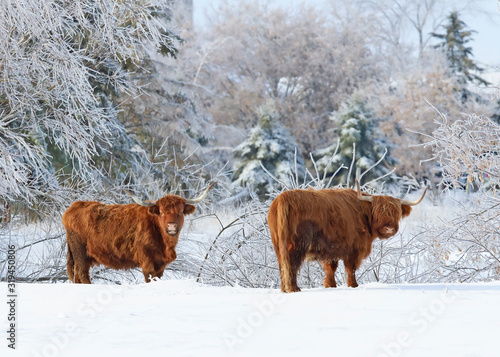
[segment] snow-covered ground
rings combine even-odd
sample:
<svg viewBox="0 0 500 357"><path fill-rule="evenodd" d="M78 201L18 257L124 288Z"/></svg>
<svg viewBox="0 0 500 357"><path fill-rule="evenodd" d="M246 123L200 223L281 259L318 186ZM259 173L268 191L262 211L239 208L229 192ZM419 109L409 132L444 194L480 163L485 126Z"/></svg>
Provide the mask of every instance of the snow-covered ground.
<svg viewBox="0 0 500 357"><path fill-rule="evenodd" d="M205 356L409 356L498 356L500 352L500 283L427 285L399 285L367 284L355 289L343 287L335 289L304 289L300 293L284 294L275 289L255 289L207 286L186 280L161 280L150 284L123 285L27 284L17 284L18 295L17 302L16 351L9 350L5 336L0 351L1 356ZM2 303L0 328L6 335L7 327L8 304ZM7 284L2 282L0 291L7 300Z"/></svg>

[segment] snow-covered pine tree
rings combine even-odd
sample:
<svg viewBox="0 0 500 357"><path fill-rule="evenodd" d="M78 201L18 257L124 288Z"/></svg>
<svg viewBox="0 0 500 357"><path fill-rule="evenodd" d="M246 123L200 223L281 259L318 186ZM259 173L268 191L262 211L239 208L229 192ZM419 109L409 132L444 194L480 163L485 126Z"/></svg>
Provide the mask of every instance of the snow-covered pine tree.
<svg viewBox="0 0 500 357"><path fill-rule="evenodd" d="M389 155L390 147L378 129L378 124L380 120L368 105L366 100L361 94L356 93L336 111L331 114L330 118L335 124L336 129L333 130L335 144L323 149L316 150L313 154L319 174L326 172L326 177L330 177L337 172L332 181L333 184L352 184L357 173L362 174L383 158L383 160L364 175L364 182L369 181L389 173L396 160ZM350 170L355 150L355 160ZM344 169L337 171L343 165Z"/></svg>
<svg viewBox="0 0 500 357"><path fill-rule="evenodd" d="M472 58L473 57L472 48L466 45L472 40L472 35L475 31L467 29L467 25L459 18L459 13L455 11L449 15L447 24L442 26L445 31L441 34L432 32L432 36L442 41L434 47L438 48L442 48L445 53L450 68L457 77L457 83L459 88L456 89L461 93L462 102L466 102L471 93L467 88L468 84L488 85L488 82L477 74L483 71Z"/></svg>
<svg viewBox="0 0 500 357"><path fill-rule="evenodd" d="M280 185L275 179L280 181L289 187L293 184L292 176L302 178L305 171L304 161L296 142L287 129L281 126L278 113L273 104L269 103L258 108L257 113L259 120L257 126L251 129L247 139L233 150L235 160L233 181L238 185L252 189L263 199L276 188ZM265 171L267 170L274 178Z"/></svg>

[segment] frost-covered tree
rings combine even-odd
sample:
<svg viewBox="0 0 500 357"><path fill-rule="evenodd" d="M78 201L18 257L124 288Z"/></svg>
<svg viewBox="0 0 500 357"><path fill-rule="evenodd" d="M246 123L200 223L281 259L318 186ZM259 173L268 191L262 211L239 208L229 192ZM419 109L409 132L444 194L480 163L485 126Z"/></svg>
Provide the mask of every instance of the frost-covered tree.
<svg viewBox="0 0 500 357"><path fill-rule="evenodd" d="M192 74L184 69L193 61L193 53L189 51L195 46L195 36L192 25L192 1L175 0L171 5L171 12L163 16L168 19L170 24L182 33L182 38L174 56L166 56L150 51L148 59L143 67L138 69L135 76L142 89L141 95L122 96L123 102L120 106L121 110L118 115L119 119L124 125L128 133L132 134L150 151L158 151L167 139L171 150L174 151L178 165L189 155L189 164L213 162L213 152L210 156L205 153L213 126L210 116L204 112L197 98L201 90L190 83Z"/></svg>
<svg viewBox="0 0 500 357"><path fill-rule="evenodd" d="M448 16L447 24L443 25L444 33L432 33L432 36L440 40L440 44L436 45L436 48L442 48L445 53L451 70L457 77L457 83L459 87L457 90L461 91L462 101L465 102L470 95L470 91L466 88L467 84L480 84L485 85L489 83L478 75L482 70L473 59L472 47L467 45L472 39L472 35L475 31L467 29L467 25L459 17L459 13L455 11Z"/></svg>
<svg viewBox="0 0 500 357"><path fill-rule="evenodd" d="M334 144L324 149L317 150L313 155L319 172L327 171L328 174L336 174L333 183L353 183L356 176L365 173L364 180L372 180L388 174L394 164L394 159L389 155L390 144L385 140L378 128L380 120L362 95L357 93L344 103L338 111L333 112L329 119L334 122L335 128L334 133L339 144ZM343 166L343 170L337 171Z"/></svg>
<svg viewBox="0 0 500 357"><path fill-rule="evenodd" d="M353 5L369 11L364 14L377 18L381 26L377 29L379 36L383 37L384 42L394 45L401 50L403 44L407 44L414 41L418 47L418 56L422 57L432 41L432 33L436 32L439 28L446 20L447 15L453 10L470 14L481 12L481 0L465 0L461 1L451 0L372 0L368 1L360 0L349 0ZM404 53L394 54L397 56L405 55ZM412 32L410 37L408 32Z"/></svg>
<svg viewBox="0 0 500 357"><path fill-rule="evenodd" d="M401 176L412 176L421 181L425 179L437 184L439 180L437 175L439 170L434 161L428 161L433 155L431 147L422 145L437 127L435 120L436 116L436 109L454 118L473 112L492 113L495 109L492 102L469 100L463 103L457 90L455 77L449 70L445 56L441 51L432 49L425 52L416 64L410 65L401 71L395 71L391 82L383 86L379 86L374 93L377 98L373 103L378 116L385 118L380 124L380 129L392 145L391 155L397 160L396 173Z"/></svg>
<svg viewBox="0 0 500 357"><path fill-rule="evenodd" d="M263 198L275 188L280 186L280 182L289 187L294 183L294 178L301 177L305 171L304 162L297 144L287 129L282 126L279 121L279 115L271 103L257 109L256 113L260 119L256 127L251 129L247 139L235 148L233 152L235 161L234 168L234 182L241 186L250 188Z"/></svg>
<svg viewBox="0 0 500 357"><path fill-rule="evenodd" d="M392 82L388 85L377 88L376 95L381 99L376 107L379 116L387 119L379 124L383 134L393 145L391 153L398 162L396 166L396 174L403 176L413 176L420 180L431 177L435 164L429 162L421 163L431 157L433 151L420 145L425 141L425 135L430 135L435 128L435 112L430 103L435 107L448 113L457 113L462 109L459 101L454 94L454 79L449 74L445 59L438 53L427 53L424 61L418 65L410 67L400 73L395 73Z"/></svg>
<svg viewBox="0 0 500 357"><path fill-rule="evenodd" d="M384 76L381 53L375 50L370 40L369 17L360 17L350 23L338 23L328 16L328 10L321 12L310 4L305 4L295 12L291 7L285 8L269 1L227 1L221 1L213 25L208 28L203 45L195 56L199 59L195 65L193 82L214 94L204 99L205 106L218 124L231 125L248 130L256 125L259 119L255 114L255 108L270 101L274 102L283 125L289 129L303 152L309 152L327 143L327 131L331 123L327 118L357 87L367 87Z"/></svg>
<svg viewBox="0 0 500 357"><path fill-rule="evenodd" d="M42 1L34 0L18 1L6 0L0 2L0 98L0 199L5 204L15 201L29 204L57 195L60 191L53 158L62 152L61 166L71 165L72 174L88 180L96 175L94 160L101 157L118 145L122 145L123 129L117 118L113 98L122 93L133 93L138 88L129 74L141 65L149 48L155 48L165 53L174 52L173 42L174 36L160 15L166 8L166 2L161 0L108 0ZM132 145L128 143L125 151L129 152Z"/></svg>

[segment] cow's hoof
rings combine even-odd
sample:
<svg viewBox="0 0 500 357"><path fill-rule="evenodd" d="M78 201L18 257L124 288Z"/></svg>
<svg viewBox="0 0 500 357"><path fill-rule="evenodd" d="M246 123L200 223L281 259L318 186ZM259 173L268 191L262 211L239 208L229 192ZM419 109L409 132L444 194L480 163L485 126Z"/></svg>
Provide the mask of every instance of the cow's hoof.
<svg viewBox="0 0 500 357"><path fill-rule="evenodd" d="M337 287L336 282L332 282L326 281L324 283L324 287L327 288L335 288Z"/></svg>

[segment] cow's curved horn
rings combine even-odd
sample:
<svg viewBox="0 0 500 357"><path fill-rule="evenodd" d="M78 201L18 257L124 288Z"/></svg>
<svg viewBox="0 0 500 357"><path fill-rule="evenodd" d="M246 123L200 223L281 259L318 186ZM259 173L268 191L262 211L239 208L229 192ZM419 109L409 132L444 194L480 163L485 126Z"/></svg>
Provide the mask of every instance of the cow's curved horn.
<svg viewBox="0 0 500 357"><path fill-rule="evenodd" d="M363 196L361 193L360 187L359 183L357 179L355 179L355 181L357 189L357 194L358 198L360 201L371 202L373 201L373 197L371 196Z"/></svg>
<svg viewBox="0 0 500 357"><path fill-rule="evenodd" d="M157 202L152 202L150 201L144 202L127 190L123 189L133 200L133 201L142 206L148 207L152 206Z"/></svg>
<svg viewBox="0 0 500 357"><path fill-rule="evenodd" d="M216 184L216 182L212 182L199 197L194 199L186 199L186 203L191 204L195 204L200 202L204 199L205 199L208 193L212 186Z"/></svg>
<svg viewBox="0 0 500 357"><path fill-rule="evenodd" d="M416 201L401 200L401 204L403 205L414 206L419 204L423 199L426 193L427 189L427 187L426 187L422 195L419 199L415 200Z"/></svg>

